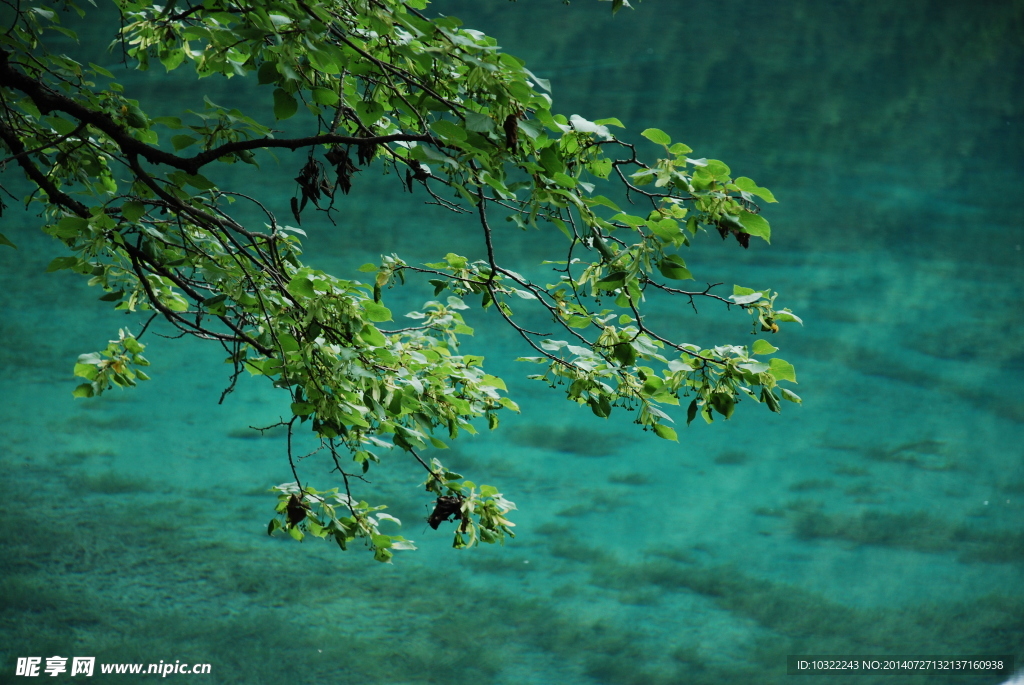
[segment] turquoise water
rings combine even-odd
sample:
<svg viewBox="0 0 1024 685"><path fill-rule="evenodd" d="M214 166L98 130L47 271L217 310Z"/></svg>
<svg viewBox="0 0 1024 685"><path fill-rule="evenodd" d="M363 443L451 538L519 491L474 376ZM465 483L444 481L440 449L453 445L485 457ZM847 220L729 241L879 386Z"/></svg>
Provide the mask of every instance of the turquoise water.
<svg viewBox="0 0 1024 685"><path fill-rule="evenodd" d="M701 280L775 288L806 323L772 338L797 367L804 404L776 416L744 404L732 421L681 429L678 446L641 433L622 413L605 422L523 377L533 370L509 361L523 351L491 316L474 314L475 346L501 374L524 411L493 433L461 440L444 456L447 464L478 482L496 483L519 506L517 538L504 547L455 552L447 534L429 529L417 470L401 462L385 464L364 496L389 502L420 549L382 567L360 551L266 537L272 502L265 489L291 479L279 436L260 437L247 426L270 424L288 410L287 399L250 380L218 406L227 375L222 352L194 341L146 337L153 381L88 402L71 398L73 361L136 321L118 316L72 273L44 274L58 247L25 212L6 211L2 230L20 249L0 248L0 468L6 501L0 535L0 682L11 680L17 656L95 656L99 662L210 662L213 682L592 684L773 683L786 681L787 654L1013 654L1024 659L1024 328L1018 302L1024 287L1024 233L1019 205L1024 185L1024 3L904 2L645 2L611 20L604 4L437 2L436 6L493 35L551 80L560 112L620 117L633 133L653 125L774 190L772 247L703 241L690 261ZM340 226L308 225L307 262L340 274L395 250L411 262L431 261L450 249L476 255L483 250L471 228L422 208L392 182L363 172ZM747 320L702 307L699 315L665 305L658 313L699 343L746 342ZM540 255L541 236L515 232L500 238L525 271ZM857 676L859 683L1001 682L984 676ZM281 185L245 178L284 208L292 189L289 160L282 157ZM396 312L428 298L424 289L394 291ZM226 103L249 97L235 85L215 98ZM198 108L194 93L176 90L177 106ZM147 97L168 99L161 83Z"/></svg>

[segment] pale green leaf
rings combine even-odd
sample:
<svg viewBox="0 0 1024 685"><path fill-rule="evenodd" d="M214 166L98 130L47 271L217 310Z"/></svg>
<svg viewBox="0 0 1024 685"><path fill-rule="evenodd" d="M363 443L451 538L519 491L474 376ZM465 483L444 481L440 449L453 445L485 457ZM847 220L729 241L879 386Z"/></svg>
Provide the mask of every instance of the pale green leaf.
<svg viewBox="0 0 1024 685"><path fill-rule="evenodd" d="M372 301L367 300L363 304L367 320L375 323L388 321L392 320L392 313L387 307Z"/></svg>
<svg viewBox="0 0 1024 685"><path fill-rule="evenodd" d="M657 436L664 439L678 442L677 432L673 428L660 424L653 424L653 430Z"/></svg>
<svg viewBox="0 0 1024 685"><path fill-rule="evenodd" d="M654 128L649 128L640 133L641 135L651 141L657 144L667 146L671 144L671 138L662 130Z"/></svg>
<svg viewBox="0 0 1024 685"><path fill-rule="evenodd" d="M742 225L745 232L751 235L763 238L765 241L770 243L770 227L768 221L759 215L744 210L740 210L739 221Z"/></svg>
<svg viewBox="0 0 1024 685"><path fill-rule="evenodd" d="M786 361L778 358L774 358L770 360L771 372L776 379L780 381L784 380L790 382L797 383L795 369L793 365Z"/></svg>
<svg viewBox="0 0 1024 685"><path fill-rule="evenodd" d="M739 177L732 182L743 191L747 192L762 198L768 202L773 203L777 202L772 193L767 189L759 186L751 179L747 177Z"/></svg>

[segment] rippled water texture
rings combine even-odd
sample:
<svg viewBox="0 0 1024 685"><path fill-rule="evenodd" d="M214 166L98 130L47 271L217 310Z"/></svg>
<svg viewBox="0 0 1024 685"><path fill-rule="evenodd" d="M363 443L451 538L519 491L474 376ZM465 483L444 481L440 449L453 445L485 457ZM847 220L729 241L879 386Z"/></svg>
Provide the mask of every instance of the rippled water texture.
<svg viewBox="0 0 1024 685"><path fill-rule="evenodd" d="M772 189L781 202L769 208L774 243L745 250L708 235L687 259L699 280L771 288L806 321L773 337L782 357L796 364L803 403L777 416L745 403L732 421L681 429L679 445L640 432L620 409L606 422L523 377L533 370L510 360L524 351L492 315L472 314L469 351L484 353L525 410L492 433L458 441L445 462L477 482L496 483L519 507L517 538L503 548L451 551L449 535L428 529L419 472L402 461L381 468L367 496L388 500L421 550L382 567L360 551L266 537L273 501L266 488L291 479L279 436L260 437L247 426L271 423L288 410L287 398L252 380L217 406L228 373L219 350L194 341L146 337L153 381L90 401L72 399L72 363L129 325L72 273L43 273L61 245L38 232L36 218L13 208L3 216L3 231L20 249L0 248L0 464L4 501L0 541L0 682L11 678L16 656L91 655L104 662L209 662L217 683L542 684L783 683L788 654L1013 654L1024 659L1024 361L1022 188L1024 184L1024 5L1020 2L648 0L612 20L606 3L467 1L433 5L489 33L552 82L558 112L620 117L632 136L652 125ZM310 221L306 260L340 275L394 250L411 262L432 261L449 250L482 256L479 236L372 171L361 173L338 226ZM744 315L655 304L682 338L704 344L749 341ZM129 92L155 108L202 108L197 93L153 72ZM276 187L257 174L236 178L286 215L297 158L282 156ZM506 230L501 247L525 271L559 235ZM114 26L97 20L87 30L88 58L116 69L117 56L103 53ZM210 96L227 105L269 96L234 83ZM429 298L427 289L412 287L392 294L397 312ZM860 676L857 684L923 682L923 678ZM927 682L996 683L998 678L951 676Z"/></svg>

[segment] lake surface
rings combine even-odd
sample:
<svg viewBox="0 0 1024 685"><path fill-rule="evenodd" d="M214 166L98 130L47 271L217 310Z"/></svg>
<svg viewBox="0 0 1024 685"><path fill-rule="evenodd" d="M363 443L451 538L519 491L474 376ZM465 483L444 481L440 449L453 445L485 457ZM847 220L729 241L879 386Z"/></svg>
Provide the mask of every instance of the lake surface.
<svg viewBox="0 0 1024 685"><path fill-rule="evenodd" d="M265 536L274 501L267 488L291 480L281 438L252 431L288 412L288 398L251 379L218 405L228 374L221 351L197 341L146 337L153 381L89 401L72 399L74 360L137 322L114 312L73 273L44 273L61 246L37 230L36 218L12 206L1 223L19 250L0 247L0 473L7 497L0 534L0 682L8 682L17 656L95 656L99 662L210 662L217 683L338 682L388 685L786 683L786 655L1013 655L1024 660L1024 251L1024 3L1020 2L649 0L612 18L607 3L465 1L431 5L490 34L552 84L558 112L622 119L631 139L653 126L773 190L771 247L756 240L748 251L705 235L688 261L698 280L773 289L805 321L772 337L780 356L796 365L803 404L776 415L745 403L731 420L680 428L678 445L641 432L622 411L603 421L525 377L534 368L511 361L525 350L491 313L468 312L477 334L463 349L485 355L523 409L493 432L456 441L444 463L477 482L493 483L518 505L516 539L500 548L452 551L448 532L430 530L417 470L396 457L377 471L364 497L388 502L420 549L384 567L359 550ZM434 261L448 251L482 255L480 236L383 177L361 173L338 227L309 222L306 262L342 276L395 251L411 263ZM654 305L686 340L708 345L750 340L744 314ZM201 108L201 99L155 72L128 94L159 107ZM498 239L522 271L541 258L550 234L509 231ZM856 683L998 683L1003 677L860 675ZM83 49L113 68L107 26L96 22ZM292 183L271 187L255 175L245 179L285 213ZM414 284L391 295L395 312L416 308L431 292ZM214 98L226 104L265 94L231 84Z"/></svg>

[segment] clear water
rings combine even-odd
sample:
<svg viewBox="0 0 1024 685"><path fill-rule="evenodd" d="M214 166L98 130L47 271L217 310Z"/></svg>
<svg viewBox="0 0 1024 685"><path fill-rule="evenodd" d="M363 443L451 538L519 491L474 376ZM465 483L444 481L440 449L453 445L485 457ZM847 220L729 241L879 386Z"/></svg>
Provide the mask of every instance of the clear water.
<svg viewBox="0 0 1024 685"><path fill-rule="evenodd" d="M0 533L0 681L12 680L16 656L91 655L104 662L208 662L218 683L280 682L570 684L783 683L789 654L1024 654L1024 331L1019 302L1023 289L1024 3L789 1L771 3L650 0L612 20L606 4L466 1L435 5L494 35L552 81L560 112L620 117L633 133L653 125L774 190L773 245L741 249L708 237L692 258L702 280L775 288L807 324L772 339L798 369L803 406L776 416L745 404L732 421L683 429L679 446L638 431L623 414L604 422L523 378L531 370L509 361L522 351L491 316L476 316L474 345L505 378L524 411L491 434L458 441L446 461L478 482L496 483L519 505L517 539L504 547L455 552L447 535L429 530L416 470L403 462L385 465L366 496L390 501L421 549L383 567L358 550L266 538L270 486L291 479L278 437L257 438L247 426L272 424L287 409L286 398L251 380L217 406L227 375L220 351L196 342L147 336L153 381L88 402L71 399L73 361L128 326L73 274L43 272L59 249L24 211L6 211L2 230L20 249L0 248L0 469L6 499ZM340 274L394 250L412 262L434 260L440 251L481 252L473 229L422 208L392 182L362 173L339 227L310 224L307 261ZM687 339L705 343L747 340L747 321L708 309L663 312ZM539 256L540 235L503 234L506 252L528 264ZM285 210L292 184L242 178ZM923 682L922 676L859 676L858 684ZM934 676L928 682L998 683L984 676ZM412 309L426 292L411 287L392 296ZM166 97L169 82L138 86L142 98ZM245 100L250 94L233 83L214 99ZM199 108L181 88L172 105ZM288 180L291 160L282 156L281 177ZM110 38L97 23L96 46Z"/></svg>

